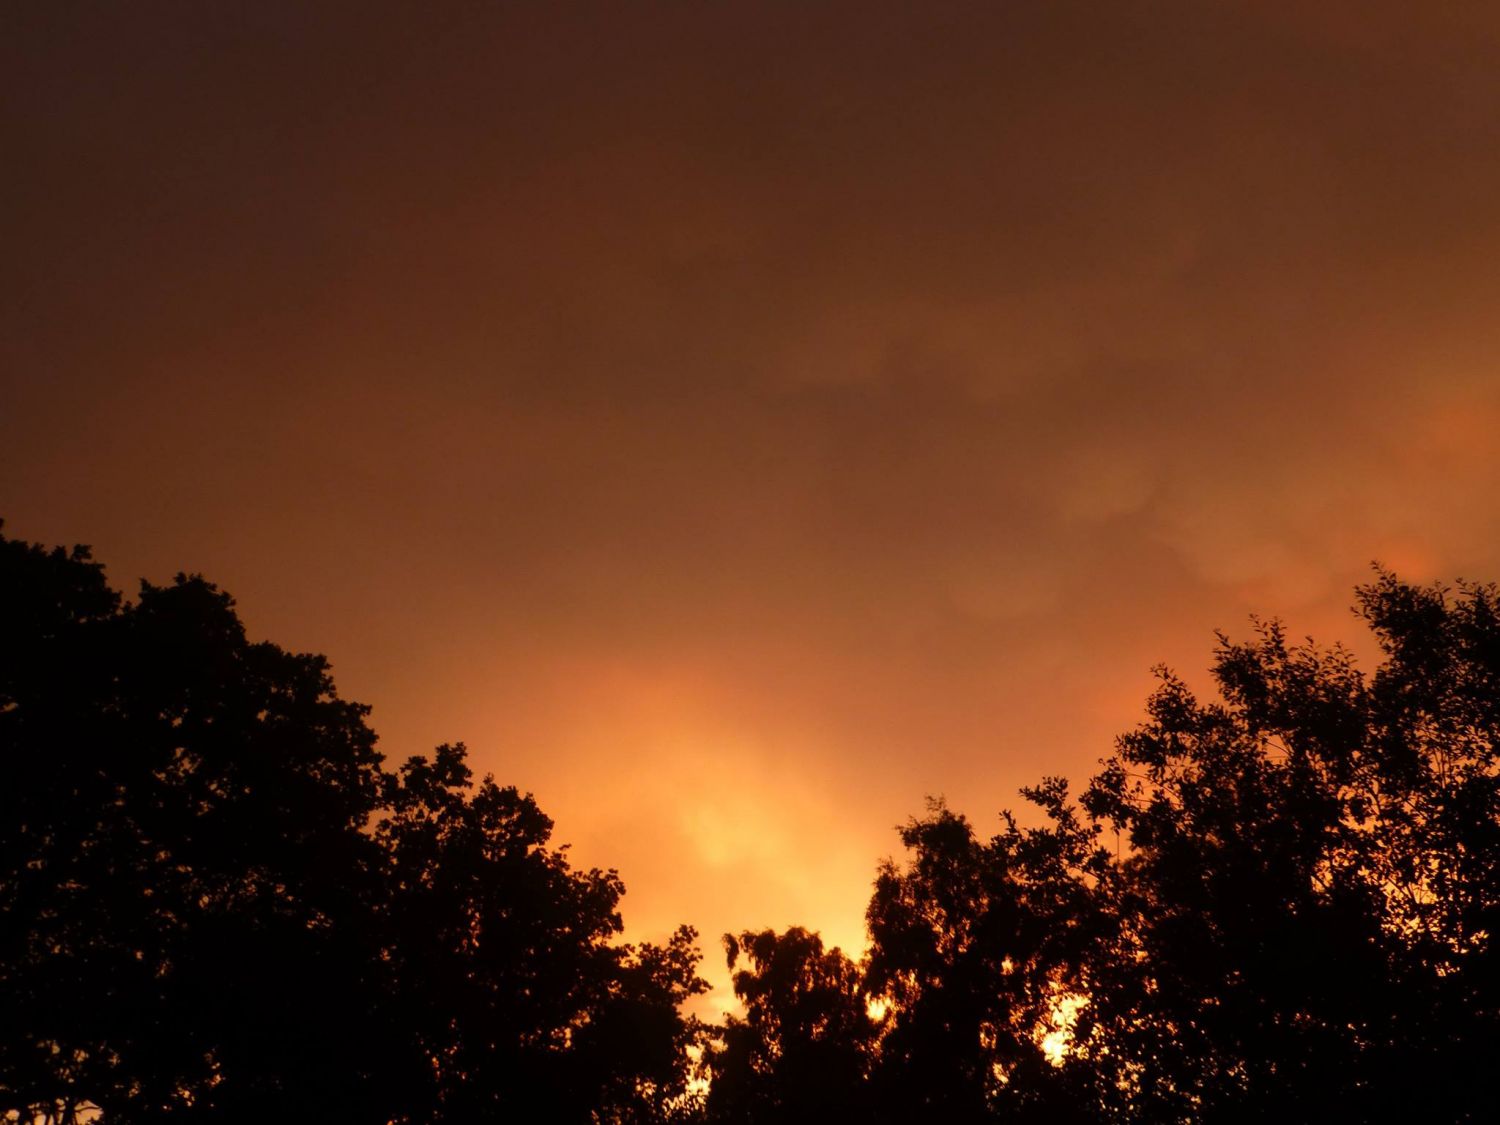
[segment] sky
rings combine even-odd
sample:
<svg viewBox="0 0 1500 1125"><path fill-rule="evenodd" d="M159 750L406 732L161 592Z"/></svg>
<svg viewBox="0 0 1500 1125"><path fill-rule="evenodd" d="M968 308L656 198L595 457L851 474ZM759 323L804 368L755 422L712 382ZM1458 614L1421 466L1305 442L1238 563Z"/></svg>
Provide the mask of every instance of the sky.
<svg viewBox="0 0 1500 1125"><path fill-rule="evenodd" d="M1500 579L1500 6L1478 3L696 3L66 2L6 5L0 29L0 512L12 537L92 545L118 586L201 571L234 594L252 635L329 656L342 694L366 702L392 761L462 739L479 769L534 793L578 864L618 867L632 937L697 925L712 969L723 931L803 923L855 953L876 862L900 849L893 828L940 795L988 834L1021 786L1053 773L1082 781L1139 716L1159 661L1202 684L1218 627L1245 636L1250 613L1282 617L1293 635L1356 640L1351 594L1376 559L1412 580Z"/></svg>

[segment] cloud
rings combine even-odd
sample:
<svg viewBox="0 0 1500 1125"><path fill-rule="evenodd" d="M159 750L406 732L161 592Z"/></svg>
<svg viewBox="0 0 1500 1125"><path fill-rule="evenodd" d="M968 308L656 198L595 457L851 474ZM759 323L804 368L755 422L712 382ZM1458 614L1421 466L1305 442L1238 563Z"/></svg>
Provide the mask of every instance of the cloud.
<svg viewBox="0 0 1500 1125"><path fill-rule="evenodd" d="M642 932L806 922L853 944L872 864L928 792L984 818L1042 771L1083 775L1135 715L1155 660L1201 670L1217 625L1233 630L1255 609L1331 637L1349 634L1348 593L1373 557L1424 577L1500 575L1500 382L1494 374L1500 300L1500 22L1493 5L1191 4L1144 7L1074 3L566 8L493 4L440 21L377 3L351 23L343 5L28 7L0 45L11 174L0 185L7 263L0 285L0 512L17 535L96 544L118 582L202 569L236 593L255 632L330 655L347 693L370 700L392 756L466 737L481 765L535 790L582 858L622 866Z"/></svg>

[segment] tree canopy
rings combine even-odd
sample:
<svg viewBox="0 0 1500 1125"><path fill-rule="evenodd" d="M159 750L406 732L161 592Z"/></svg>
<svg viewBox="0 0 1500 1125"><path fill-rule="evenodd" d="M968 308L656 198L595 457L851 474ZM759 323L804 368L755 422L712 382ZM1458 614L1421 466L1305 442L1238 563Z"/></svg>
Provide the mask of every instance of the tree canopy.
<svg viewBox="0 0 1500 1125"><path fill-rule="evenodd" d="M1247 641L1219 636L1209 699L1163 668L1145 717L1077 791L1054 777L1023 791L1034 812L1003 815L991 836L939 801L899 830L904 854L878 866L867 916L869 947L858 961L800 927L725 935L726 959L743 1012L709 1028L683 1010L702 990L694 932L684 927L663 944L624 944L617 873L573 868L531 796L471 773L461 744L387 768L361 706L339 698L324 659L248 640L230 597L196 575L121 598L85 549L48 549L0 537L0 1121L114 1122L318 1120L397 1125L540 1120L569 1122L1056 1121L1153 1122L1489 1120L1500 1012L1500 596L1491 585L1415 586L1381 571L1355 597L1382 657L1368 672L1344 648L1292 642L1278 622L1261 622Z"/></svg>
<svg viewBox="0 0 1500 1125"><path fill-rule="evenodd" d="M1260 622L1249 641L1220 635L1212 669L1217 698L1201 699L1165 668L1140 727L1126 734L1075 799L1061 777L1022 791L1035 808L1028 828L1007 812L989 839L939 801L899 831L907 856L880 867L867 915L870 946L857 971L874 1032L844 1021L846 1050L864 1073L843 1095L863 1120L1175 1122L1486 1121L1493 1115L1492 1063L1500 1043L1500 986L1495 949L1500 897L1500 596L1491 585L1417 587L1383 571L1357 591L1356 612L1378 642L1382 663L1367 674L1344 647L1291 642L1279 622ZM784 1066L774 1023L763 1015L788 999L824 995L829 1013L844 1011L855 982L819 989L828 972L814 957L780 958L781 944L807 949L807 937L795 930L734 939L756 971L735 978L750 1017L734 1024L712 1090Z"/></svg>
<svg viewBox="0 0 1500 1125"><path fill-rule="evenodd" d="M745 1018L729 1017L704 1059L712 1080L706 1109L710 1120L717 1122L819 1122L842 1117L860 1117L867 1108L866 1082L876 1028L862 994L859 967L837 948L825 949L820 937L796 926L780 934L770 930L725 936L724 941L735 993L745 1006Z"/></svg>
<svg viewBox="0 0 1500 1125"><path fill-rule="evenodd" d="M542 1106L551 1121L665 1120L684 1098L694 1026L679 1005L706 986L695 974L694 934L684 928L664 946L620 944L622 884L614 872L574 870L550 840L552 824L530 797L486 779L473 785L461 745L386 771L362 706L338 698L324 659L248 641L229 597L201 578L181 575L168 586L143 585L132 603L112 591L86 549L50 550L0 537L0 1027L0 1109L13 1120L67 1120L102 1113L105 1122L323 1120L382 1123L528 1119Z"/></svg>

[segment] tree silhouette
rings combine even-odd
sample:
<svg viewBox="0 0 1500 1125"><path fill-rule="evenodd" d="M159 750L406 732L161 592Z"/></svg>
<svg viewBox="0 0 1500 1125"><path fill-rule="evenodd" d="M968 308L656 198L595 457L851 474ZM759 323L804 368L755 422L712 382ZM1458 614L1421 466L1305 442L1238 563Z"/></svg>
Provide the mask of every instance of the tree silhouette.
<svg viewBox="0 0 1500 1125"><path fill-rule="evenodd" d="M1500 992L1494 947L1500 889L1500 601L1493 586L1413 587L1384 572L1357 592L1357 612L1374 633L1385 659L1368 675L1345 649L1290 644L1278 623L1261 624L1251 642L1220 641L1212 670L1219 698L1204 702L1165 669L1143 725L1123 738L1076 803L1061 778L1022 791L1043 816L1040 827L1022 828L1009 814L988 842L940 802L900 830L908 859L882 865L868 912L870 943L858 986L884 1010L863 1083L846 1101L866 1120L1171 1122L1485 1120L1492 1114L1489 1069L1500 1042ZM711 1106L719 1083L744 1082L732 1068L720 1067Z"/></svg>
<svg viewBox="0 0 1500 1125"><path fill-rule="evenodd" d="M705 1062L713 1081L707 1107L709 1120L716 1122L823 1122L841 1117L857 1117L867 1110L864 1085L875 1028L861 994L858 967L837 948L825 949L819 936L796 926L780 934L770 930L723 937L736 995L745 1006L745 1019L731 1017L720 1031L720 1045L708 1051ZM748 967L736 970L742 956Z"/></svg>
<svg viewBox="0 0 1500 1125"><path fill-rule="evenodd" d="M1083 800L1092 812L1130 836L1117 890L1129 940L1099 961L1079 1048L1097 1069L1099 1094L1122 1118L1171 1120L1312 1119L1385 1120L1398 1111L1433 1120L1479 1120L1488 1112L1484 1066L1497 1044L1494 931L1500 796L1497 792L1500 644L1493 587L1415 588L1385 573L1358 591L1359 611L1387 658L1372 677L1361 674L1347 650L1289 645L1279 624L1267 624L1249 644L1221 641L1213 671L1223 700L1205 705L1165 672L1145 725L1125 738Z"/></svg>
<svg viewBox="0 0 1500 1125"><path fill-rule="evenodd" d="M1413 587L1382 571L1356 597L1383 657L1370 674L1344 649L1292 644L1274 621L1243 643L1220 636L1208 701L1164 669L1143 721L1075 798L1059 777L1022 791L1036 811L1027 827L1007 812L989 840L940 802L899 830L906 856L880 865L867 916L870 950L859 964L800 927L724 938L742 1015L710 1029L684 1014L684 1002L704 990L690 928L660 944L623 945L618 874L572 868L531 796L472 775L460 744L386 771L362 706L339 699L324 659L248 641L229 597L201 578L184 576L124 602L83 548L52 550L0 539L0 1120L26 1123L315 1120L394 1125L524 1120L572 1122L1051 1121L1158 1122L1490 1120L1500 1007L1500 596L1492 586Z"/></svg>
<svg viewBox="0 0 1500 1125"><path fill-rule="evenodd" d="M1070 1074L1049 1064L1043 1047L1072 969L1087 946L1082 934L1094 912L1076 867L1098 865L1092 834L1080 829L1065 807L1066 788L1055 782L1032 793L1040 801L1054 801L1060 817L1056 829L1024 832L1007 815L1005 830L986 844L977 839L968 820L935 801L925 818L912 820L899 832L911 858L904 867L889 860L881 867L868 913L871 947L865 967L865 988L887 1010L874 1079L882 1113L891 1120L979 1121L994 1118L1066 1120L1074 1113Z"/></svg>
<svg viewBox="0 0 1500 1125"><path fill-rule="evenodd" d="M551 824L530 798L487 780L473 787L459 746L386 773L361 706L338 698L323 659L248 641L229 598L201 578L182 576L165 588L144 584L134 604L114 593L84 548L47 550L0 536L0 1028L0 1115L70 1121L101 1112L104 1122L322 1120L383 1123L538 1117L561 1121L665 1119L683 1095L694 1026L677 1005L701 988L689 929L662 947L618 945L620 882L614 872L574 872L549 841Z"/></svg>
<svg viewBox="0 0 1500 1125"><path fill-rule="evenodd" d="M707 987L695 974L694 932L684 927L666 947L612 945L622 926L617 907L624 888L615 872L573 872L560 851L547 848L552 825L531 798L487 779L472 789L462 747L441 746L431 760L411 759L391 786L388 815L375 832L390 863L385 923L391 993L400 1005L400 1025L411 1038L423 1079L411 1102L411 1120L464 1122L522 1116L540 1106L554 1120L588 1120L592 1112L619 1121L662 1120L686 1091L692 1025L679 1015L680 1002Z"/></svg>
<svg viewBox="0 0 1500 1125"><path fill-rule="evenodd" d="M358 1104L368 1071L359 1028L345 1017L364 985L355 918L375 872L376 849L362 827L379 803L382 776L363 708L336 698L323 660L247 642L229 598L199 579L181 576L169 587L142 586L137 603L121 603L83 549L49 551L4 539L0 544L0 738L7 779L0 802L0 997L7 1033L0 1051L0 1094L9 1107L97 1105L110 1120L146 1120L191 1106L199 1116L255 1115L263 1104L302 1104L311 1112Z"/></svg>

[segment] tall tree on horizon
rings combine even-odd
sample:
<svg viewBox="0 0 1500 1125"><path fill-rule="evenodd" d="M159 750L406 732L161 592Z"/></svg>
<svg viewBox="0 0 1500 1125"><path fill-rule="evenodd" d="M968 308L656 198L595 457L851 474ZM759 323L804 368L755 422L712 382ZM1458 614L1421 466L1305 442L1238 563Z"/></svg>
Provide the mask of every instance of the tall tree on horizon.
<svg viewBox="0 0 1500 1125"><path fill-rule="evenodd" d="M870 1120L1201 1122L1427 1119L1485 1121L1491 1100L1488 1064L1500 1043L1500 986L1494 942L1500 910L1500 597L1492 585L1413 586L1384 571L1356 592L1356 612L1377 638L1383 661L1367 674L1345 648L1290 643L1280 623L1264 622L1246 643L1220 636L1212 670L1219 698L1203 701L1164 668L1143 724L1125 735L1077 800L1059 777L1022 791L1043 816L1040 826L1023 828L1009 814L989 841L939 801L899 830L907 859L882 864L868 911L870 944L858 985L883 1013L870 1055L867 1089L850 1096Z"/></svg>
<svg viewBox="0 0 1500 1125"><path fill-rule="evenodd" d="M812 1125L835 1118L863 1119L871 1110L866 1082L876 1030L861 989L859 967L838 948L825 948L820 937L798 926L780 933L770 930L724 935L727 967L733 972L733 989L746 1010L743 1018L730 1016L703 1057L711 1085L706 1107L708 1120L718 1125L772 1121Z"/></svg>
<svg viewBox="0 0 1500 1125"><path fill-rule="evenodd" d="M72 1121L98 1113L105 1125L187 1119L198 1121L334 1120L377 1125L473 1120L472 1111L573 1121L663 1121L684 1102L695 1023L680 1012L681 1001L701 990L693 932L683 928L664 946L619 944L621 881L613 872L574 872L550 841L551 824L530 797L486 779L474 785L459 746L386 772L363 706L338 697L325 659L248 641L229 597L197 575L142 589L133 603L114 592L85 548L47 549L0 536L0 1028L0 1119Z"/></svg>
<svg viewBox="0 0 1500 1125"><path fill-rule="evenodd" d="M1389 1119L1393 1115L1444 1121L1483 1120L1491 1098L1485 1073L1500 1041L1500 992L1494 948L1500 885L1500 633L1493 585L1413 586L1382 570L1357 592L1356 612L1376 636L1384 661L1367 675L1345 648L1290 643L1279 622L1260 623L1255 639L1236 643L1221 634L1212 671L1221 699L1203 703L1165 669L1144 725L1126 736L1082 798L1089 813L1130 841L1113 885L1125 940L1097 957L1074 1048L1094 1072L1097 1098L1122 1120Z"/></svg>

